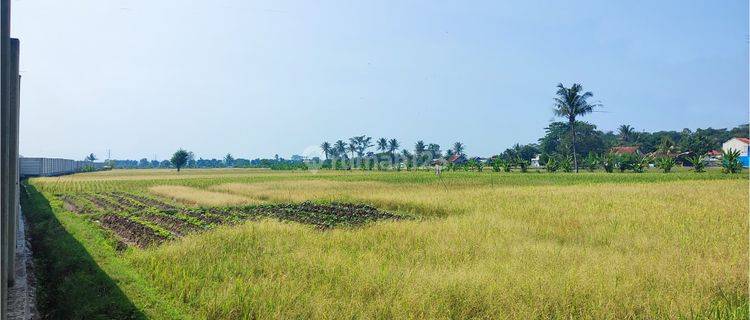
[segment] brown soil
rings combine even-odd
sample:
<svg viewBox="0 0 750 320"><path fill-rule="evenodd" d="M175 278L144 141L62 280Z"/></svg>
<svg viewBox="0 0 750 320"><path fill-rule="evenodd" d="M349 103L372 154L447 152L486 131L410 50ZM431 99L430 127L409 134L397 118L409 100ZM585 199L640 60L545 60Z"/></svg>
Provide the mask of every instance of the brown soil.
<svg viewBox="0 0 750 320"><path fill-rule="evenodd" d="M105 215L99 220L101 225L117 234L126 244L133 245L143 248L147 247L153 244L159 244L167 240L149 228L136 222L121 216L115 215Z"/></svg>
<svg viewBox="0 0 750 320"><path fill-rule="evenodd" d="M162 227L168 230L178 237L186 235L186 234L200 230L200 228L196 226L172 216L160 215L150 215L143 218L145 220L149 221Z"/></svg>
<svg viewBox="0 0 750 320"><path fill-rule="evenodd" d="M125 193L117 193L118 195L132 199L149 207L153 207L158 209L161 211L178 211L178 208L174 206L164 202L146 197L133 194Z"/></svg>
<svg viewBox="0 0 750 320"><path fill-rule="evenodd" d="M374 207L366 205L337 203L325 204L317 204L310 202L304 202L299 204L280 204L252 207L248 207L246 212L250 214L266 216L313 225L321 229L325 229L342 226L360 226L369 222L381 220L394 220L403 219L403 217L387 212L381 211Z"/></svg>
<svg viewBox="0 0 750 320"><path fill-rule="evenodd" d="M63 202L63 208L68 211L78 213L82 213L77 206L76 206L71 198L66 196L60 197Z"/></svg>

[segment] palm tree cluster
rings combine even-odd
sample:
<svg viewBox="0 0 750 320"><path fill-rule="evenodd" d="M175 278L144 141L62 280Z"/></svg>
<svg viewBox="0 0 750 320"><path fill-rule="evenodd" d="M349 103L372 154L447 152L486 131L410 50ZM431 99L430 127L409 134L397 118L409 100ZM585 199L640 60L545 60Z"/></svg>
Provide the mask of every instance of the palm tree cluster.
<svg viewBox="0 0 750 320"><path fill-rule="evenodd" d="M349 169L353 168L370 169L375 168L384 169L390 167L400 170L402 166L409 170L426 166L436 159L443 159L443 154L440 145L435 143L426 143L422 140L416 141L413 151L406 149L399 150L401 143L395 138L379 138L373 143L372 137L362 135L349 138L347 143L343 140L338 140L332 143L325 141L321 143L320 147L325 157L324 167L329 166L338 169ZM445 159L455 154L464 155L465 146L462 142L457 142L446 152ZM378 153L374 153L370 151L373 146Z"/></svg>

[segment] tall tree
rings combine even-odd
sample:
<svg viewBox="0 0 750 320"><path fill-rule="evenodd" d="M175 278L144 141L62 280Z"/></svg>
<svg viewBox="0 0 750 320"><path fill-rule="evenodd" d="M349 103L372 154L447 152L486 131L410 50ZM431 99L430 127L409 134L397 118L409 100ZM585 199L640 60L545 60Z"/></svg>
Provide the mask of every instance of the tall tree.
<svg viewBox="0 0 750 320"><path fill-rule="evenodd" d="M377 150L384 152L387 152L388 148L388 142L386 138L381 138L377 140Z"/></svg>
<svg viewBox="0 0 750 320"><path fill-rule="evenodd" d="M178 149L173 155L170 161L172 165L176 168L179 173L181 169L185 164L186 164L189 157L189 155L187 151L183 149Z"/></svg>
<svg viewBox="0 0 750 320"><path fill-rule="evenodd" d="M93 162L98 159L97 158L93 153L92 153L85 157L85 159L86 161Z"/></svg>
<svg viewBox="0 0 750 320"><path fill-rule="evenodd" d="M414 157L415 161L416 159L417 165L421 165L425 159L426 146L424 142L425 141L420 140L415 143Z"/></svg>
<svg viewBox="0 0 750 320"><path fill-rule="evenodd" d="M463 143L459 142L455 142L453 146L453 150L454 154L461 155L463 155L465 147Z"/></svg>
<svg viewBox="0 0 750 320"><path fill-rule="evenodd" d="M357 150L357 146L354 142L350 141L347 145L347 151L351 154L352 158L353 160L354 158L355 153Z"/></svg>
<svg viewBox="0 0 750 320"><path fill-rule="evenodd" d="M390 155L392 164L395 163L395 151L397 151L399 149L400 145L396 138L392 139L391 138L388 142L388 152Z"/></svg>
<svg viewBox="0 0 750 320"><path fill-rule="evenodd" d="M442 157L442 153L439 145L434 143L431 143L427 145L427 150L431 158L430 160L440 158Z"/></svg>
<svg viewBox="0 0 750 320"><path fill-rule="evenodd" d="M405 149L403 149L401 153L403 158L406 163L406 167L407 171L411 170L414 164L414 155L409 152L409 150Z"/></svg>
<svg viewBox="0 0 750 320"><path fill-rule="evenodd" d="M346 154L346 144L345 142L341 140L337 140L334 144L334 149L335 147L338 156L345 156Z"/></svg>
<svg viewBox="0 0 750 320"><path fill-rule="evenodd" d="M416 142L415 147L415 154L416 156L420 156L425 152L426 148L424 141L420 140Z"/></svg>
<svg viewBox="0 0 750 320"><path fill-rule="evenodd" d="M226 167L232 167L234 164L235 159L234 158L231 154L227 153L224 158L224 162Z"/></svg>
<svg viewBox="0 0 750 320"><path fill-rule="evenodd" d="M623 143L627 143L631 142L635 140L634 137L635 132L634 128L629 125L620 125L618 129L618 134L619 140Z"/></svg>
<svg viewBox="0 0 750 320"><path fill-rule="evenodd" d="M327 160L328 160L329 155L331 152L331 146L329 142L326 141L322 143L320 147L324 153L326 161Z"/></svg>
<svg viewBox="0 0 750 320"><path fill-rule="evenodd" d="M356 136L351 138L350 141L355 143L357 146L357 156L361 159L364 155L366 150L373 146L371 140L372 142L372 138L368 136L363 135L361 136Z"/></svg>
<svg viewBox="0 0 750 320"><path fill-rule="evenodd" d="M557 97L554 98L554 112L556 116L562 117L567 119L572 139L571 147L572 149L575 171L578 172L578 161L576 149L576 132L575 127L577 118L593 112L594 108L601 105L597 103L589 103L587 100L593 97L593 93L588 91L584 92L582 85L575 83L569 88L564 87L562 83L558 83Z"/></svg>

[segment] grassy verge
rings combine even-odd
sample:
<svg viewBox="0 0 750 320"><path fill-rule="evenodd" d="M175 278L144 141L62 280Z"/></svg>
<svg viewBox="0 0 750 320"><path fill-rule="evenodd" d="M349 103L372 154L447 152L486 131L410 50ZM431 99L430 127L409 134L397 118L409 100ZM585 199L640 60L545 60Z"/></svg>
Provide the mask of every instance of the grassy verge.
<svg viewBox="0 0 750 320"><path fill-rule="evenodd" d="M25 185L26 191L22 198L24 213L29 222L29 234L32 240L32 247L37 268L38 290L38 302L40 311L44 317L52 319L145 319L149 318L170 319L185 319L190 317L159 299L158 295L114 250L113 241L97 227L90 222L62 209L62 204L45 196L30 185Z"/></svg>

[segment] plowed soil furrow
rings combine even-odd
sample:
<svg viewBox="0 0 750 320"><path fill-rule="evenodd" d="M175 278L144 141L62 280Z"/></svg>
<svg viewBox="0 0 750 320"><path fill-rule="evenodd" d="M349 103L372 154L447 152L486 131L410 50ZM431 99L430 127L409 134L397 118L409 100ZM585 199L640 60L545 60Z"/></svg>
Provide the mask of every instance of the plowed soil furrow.
<svg viewBox="0 0 750 320"><path fill-rule="evenodd" d="M199 209L185 209L180 211L181 213L195 218L205 223L210 224L220 224L225 221L213 215L207 215L203 210Z"/></svg>
<svg viewBox="0 0 750 320"><path fill-rule="evenodd" d="M174 235L179 237L194 232L201 230L201 228L172 216L160 215L150 215L143 217L143 219L151 222L173 233Z"/></svg>
<svg viewBox="0 0 750 320"><path fill-rule="evenodd" d="M161 211L177 211L180 210L176 207L167 203L157 200L142 196L134 194L126 193L118 193L120 196L129 198L141 203L149 207L153 207L158 209Z"/></svg>
<svg viewBox="0 0 750 320"><path fill-rule="evenodd" d="M87 210L104 214L99 220L101 226L114 232L124 244L143 248L164 242L168 238L138 221L161 228L178 237L194 232L198 232L217 225L233 223L249 219L268 218L291 221L311 225L322 230L338 227L358 227L370 222L381 220L399 220L405 217L379 210L373 206L344 203L319 204L310 202L222 208L188 208L172 205L162 201L139 195L123 192L113 192L104 194L86 193L75 195L59 195L67 210L81 213ZM131 219L112 212L125 212L136 215L139 219ZM79 204L82 199L94 204Z"/></svg>
<svg viewBox="0 0 750 320"><path fill-rule="evenodd" d="M134 245L143 248L153 245L157 245L165 241L166 239L147 227L124 217L116 215L106 215L98 220L102 226L112 231L128 245Z"/></svg>
<svg viewBox="0 0 750 320"><path fill-rule="evenodd" d="M149 206L141 203L138 201L125 196L123 193L117 192L116 192L106 194L110 197L116 201L121 207L126 207L132 211L140 210L144 210L150 207Z"/></svg>
<svg viewBox="0 0 750 320"><path fill-rule="evenodd" d="M93 203L97 207L102 210L111 211L122 211L126 212L129 211L133 211L125 207L107 198L106 196L98 194L84 194L83 197Z"/></svg>

